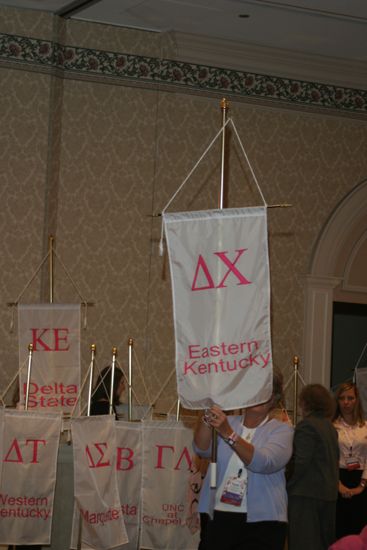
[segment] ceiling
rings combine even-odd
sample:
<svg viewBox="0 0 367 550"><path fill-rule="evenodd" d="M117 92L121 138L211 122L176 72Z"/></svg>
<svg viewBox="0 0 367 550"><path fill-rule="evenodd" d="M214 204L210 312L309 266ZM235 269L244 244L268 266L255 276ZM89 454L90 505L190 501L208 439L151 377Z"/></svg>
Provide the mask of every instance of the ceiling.
<svg viewBox="0 0 367 550"><path fill-rule="evenodd" d="M156 32L172 32L192 36L193 40L198 37L257 48L264 48L296 55L315 56L319 59L341 60L347 68L349 63L356 64L356 71L363 67L367 85L367 0L361 0L151 0L0 0L0 5L13 7L48 11L69 18L148 30Z"/></svg>

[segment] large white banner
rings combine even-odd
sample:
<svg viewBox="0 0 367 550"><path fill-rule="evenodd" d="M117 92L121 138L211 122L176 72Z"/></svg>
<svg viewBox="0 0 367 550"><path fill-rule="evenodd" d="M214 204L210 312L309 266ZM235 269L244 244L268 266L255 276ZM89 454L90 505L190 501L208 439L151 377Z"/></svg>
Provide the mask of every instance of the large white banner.
<svg viewBox="0 0 367 550"><path fill-rule="evenodd" d="M49 545L50 541L54 494L56 479L56 467L61 425L61 413L47 413L15 411L6 411L3 417L2 473L0 489L0 544L28 545L32 544Z"/></svg>
<svg viewBox="0 0 367 550"><path fill-rule="evenodd" d="M196 503L193 498L188 499L188 490L192 473L193 460L192 453L192 429L185 427L182 423L149 421L143 424L143 496L141 548L160 550L197 550L199 537L197 529L193 527L193 515L196 511Z"/></svg>
<svg viewBox="0 0 367 550"><path fill-rule="evenodd" d="M270 323L270 290L266 208L258 207L170 214L163 214L170 261L173 299L176 346L176 371L179 397L186 408L202 409L208 407L214 402L226 410L257 404L269 399L272 389L272 361Z"/></svg>
<svg viewBox="0 0 367 550"><path fill-rule="evenodd" d="M26 389L28 348L29 344L33 344L32 369L32 375L29 395L28 408L43 411L62 411L70 414L76 402L80 383L80 305L40 304L18 305L19 361L22 368L20 378L20 401L24 402Z"/></svg>
<svg viewBox="0 0 367 550"><path fill-rule="evenodd" d="M82 516L82 521L74 521L71 547L76 548L80 539L82 549L107 550L123 545L128 541L118 489L116 470L116 451L117 447L114 416L103 415L91 417L80 417L71 421L74 457L74 491L77 507Z"/></svg>

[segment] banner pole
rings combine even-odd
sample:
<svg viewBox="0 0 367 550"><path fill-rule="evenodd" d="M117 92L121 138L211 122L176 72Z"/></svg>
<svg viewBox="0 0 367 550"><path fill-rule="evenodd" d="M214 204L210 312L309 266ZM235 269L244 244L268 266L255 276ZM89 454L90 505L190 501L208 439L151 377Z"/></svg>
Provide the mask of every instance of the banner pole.
<svg viewBox="0 0 367 550"><path fill-rule="evenodd" d="M220 103L222 115L222 125L221 156L221 180L219 200L219 208L221 211L224 207L224 188L225 180L224 182L225 168L225 145L227 114L228 114L229 104L227 100L223 98ZM217 466L217 448L218 444L217 437L217 432L213 427L212 432L211 460L210 487L212 488L216 488Z"/></svg>
<svg viewBox="0 0 367 550"><path fill-rule="evenodd" d="M180 418L180 413L181 405L179 397L177 400L176 417L176 421L179 422Z"/></svg>
<svg viewBox="0 0 367 550"><path fill-rule="evenodd" d="M224 209L224 187L225 181L224 183L225 171L225 147L226 127L227 117L229 105L228 101L224 98L221 100L222 122L223 131L222 129L221 149L221 181L219 201L219 209Z"/></svg>
<svg viewBox="0 0 367 550"><path fill-rule="evenodd" d="M133 339L129 337L128 342L128 421L132 422L132 368L132 357L133 343Z"/></svg>
<svg viewBox="0 0 367 550"><path fill-rule="evenodd" d="M114 380L115 374L116 362L117 348L113 346L112 351L112 355L111 376L110 394L109 407L109 413L110 415L114 414L113 406L114 394Z"/></svg>
<svg viewBox="0 0 367 550"><path fill-rule="evenodd" d="M54 238L51 234L49 237L49 303L53 303L54 280L54 259L53 255L54 253L53 248L53 244Z"/></svg>
<svg viewBox="0 0 367 550"><path fill-rule="evenodd" d="M87 416L90 416L91 404L92 394L93 382L94 374L95 358L96 350L96 346L95 344L91 344L91 356L90 371L89 376L88 395L87 412Z"/></svg>
<svg viewBox="0 0 367 550"><path fill-rule="evenodd" d="M31 342L28 346L28 352L29 350L28 356L27 377L26 390L25 405L25 409L27 412L28 408L29 395L30 387L31 375L32 363L33 349L33 345Z"/></svg>
<svg viewBox="0 0 367 550"><path fill-rule="evenodd" d="M298 406L298 374L299 358L296 354L293 358L294 374L294 382L293 409L293 423L295 427L297 422Z"/></svg>

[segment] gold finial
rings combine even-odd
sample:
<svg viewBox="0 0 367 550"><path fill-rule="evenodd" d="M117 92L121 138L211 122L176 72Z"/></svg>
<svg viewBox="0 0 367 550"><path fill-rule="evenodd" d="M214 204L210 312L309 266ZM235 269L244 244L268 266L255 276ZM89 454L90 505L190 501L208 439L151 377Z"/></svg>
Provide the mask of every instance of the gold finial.
<svg viewBox="0 0 367 550"><path fill-rule="evenodd" d="M28 348L29 351L33 351L33 344L31 343L29 343Z"/></svg>
<svg viewBox="0 0 367 550"><path fill-rule="evenodd" d="M91 344L90 348L92 352L95 352L96 350L96 344Z"/></svg>
<svg viewBox="0 0 367 550"><path fill-rule="evenodd" d="M293 358L293 363L294 365L298 365L299 363L299 358L296 354Z"/></svg>
<svg viewBox="0 0 367 550"><path fill-rule="evenodd" d="M133 338L130 337L128 340L128 346L133 346Z"/></svg>
<svg viewBox="0 0 367 550"><path fill-rule="evenodd" d="M222 98L220 105L222 110L226 110L229 109L229 103L226 98Z"/></svg>
<svg viewBox="0 0 367 550"><path fill-rule="evenodd" d="M117 347L113 347L112 349L112 353L114 356L117 355Z"/></svg>

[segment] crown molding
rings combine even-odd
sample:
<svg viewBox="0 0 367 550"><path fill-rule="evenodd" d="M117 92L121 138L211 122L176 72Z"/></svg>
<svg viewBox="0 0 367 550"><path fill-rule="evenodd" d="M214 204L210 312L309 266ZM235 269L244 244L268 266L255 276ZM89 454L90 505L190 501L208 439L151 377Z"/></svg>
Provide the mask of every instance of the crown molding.
<svg viewBox="0 0 367 550"><path fill-rule="evenodd" d="M175 43L174 57L178 60L199 64L257 73L319 83L330 84L338 86L367 90L367 64L365 60L350 60L319 55L307 54L288 50L264 47L252 44L181 33L170 33Z"/></svg>

